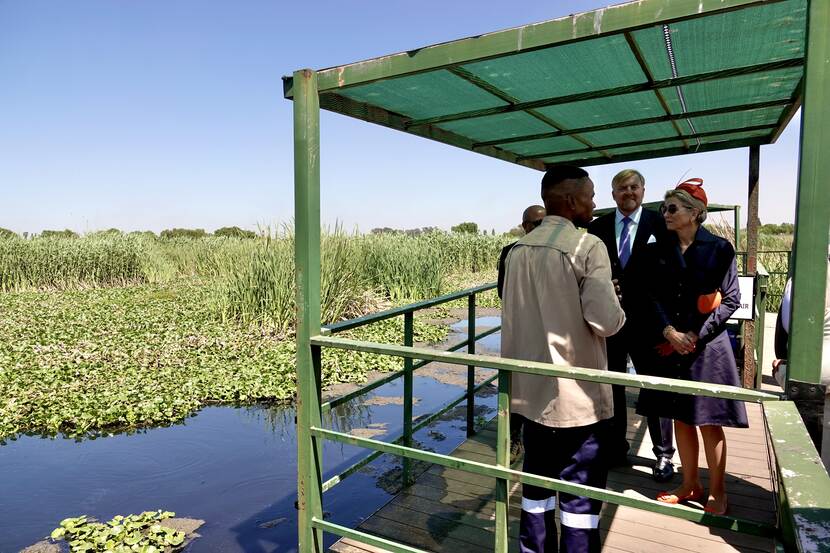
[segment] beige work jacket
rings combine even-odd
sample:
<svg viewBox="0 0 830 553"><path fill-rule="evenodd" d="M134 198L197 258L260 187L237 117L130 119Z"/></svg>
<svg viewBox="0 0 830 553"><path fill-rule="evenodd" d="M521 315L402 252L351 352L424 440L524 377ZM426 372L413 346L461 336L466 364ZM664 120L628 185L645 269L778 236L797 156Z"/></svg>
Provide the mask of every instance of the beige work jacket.
<svg viewBox="0 0 830 553"><path fill-rule="evenodd" d="M502 310L502 357L607 370L606 337L618 333L625 321L625 316L613 288L609 258L604 244L598 237L578 231L570 220L556 216L546 216L539 227L518 241L507 258ZM613 416L613 399L610 385L558 378L512 373L512 410L538 423L552 427L571 427L588 425Z"/></svg>

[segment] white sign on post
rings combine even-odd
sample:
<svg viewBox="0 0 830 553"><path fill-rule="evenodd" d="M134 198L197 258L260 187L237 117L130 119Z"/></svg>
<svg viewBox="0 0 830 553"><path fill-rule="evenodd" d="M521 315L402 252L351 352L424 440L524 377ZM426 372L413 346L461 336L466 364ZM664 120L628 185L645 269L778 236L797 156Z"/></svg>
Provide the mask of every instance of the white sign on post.
<svg viewBox="0 0 830 553"><path fill-rule="evenodd" d="M739 277L740 299L740 306L734 313L731 318L738 320L750 320L754 319L754 277L748 276Z"/></svg>

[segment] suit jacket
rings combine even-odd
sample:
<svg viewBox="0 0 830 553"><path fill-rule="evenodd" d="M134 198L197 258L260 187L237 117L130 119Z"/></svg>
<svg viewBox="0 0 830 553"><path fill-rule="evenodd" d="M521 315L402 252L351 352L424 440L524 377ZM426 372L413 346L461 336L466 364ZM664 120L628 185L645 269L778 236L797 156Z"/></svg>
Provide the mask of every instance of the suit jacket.
<svg viewBox="0 0 830 553"><path fill-rule="evenodd" d="M662 215L657 212L644 208L641 213L630 256L625 268L620 263L616 241L615 226L616 210L594 220L588 227L588 232L600 238L606 246L611 264L612 278L618 280L622 297L622 306L626 313L627 321L625 326L618 334L607 339L609 363L609 369L625 371L626 355L631 354L636 366L637 362L634 358L638 344L636 337L639 324L630 302L626 306L627 290L626 280L636 278L638 267L644 263L648 243L652 235L657 243L665 242L668 234Z"/></svg>
<svg viewBox="0 0 830 553"><path fill-rule="evenodd" d="M501 252L498 263L498 269L497 292L500 299L503 297L503 291L505 271L505 265L507 256L512 248L516 245L516 241L504 247Z"/></svg>
<svg viewBox="0 0 830 553"><path fill-rule="evenodd" d="M621 266L616 242L615 227L616 210L594 220L588 227L588 232L597 236L605 243L611 263L612 273L612 278L619 280L623 298L623 305L625 309L625 277L635 274L637 264L642 263L646 246L652 235L656 241L661 242L667 237L667 231L663 218L658 212L643 208L632 248L632 253L625 268Z"/></svg>

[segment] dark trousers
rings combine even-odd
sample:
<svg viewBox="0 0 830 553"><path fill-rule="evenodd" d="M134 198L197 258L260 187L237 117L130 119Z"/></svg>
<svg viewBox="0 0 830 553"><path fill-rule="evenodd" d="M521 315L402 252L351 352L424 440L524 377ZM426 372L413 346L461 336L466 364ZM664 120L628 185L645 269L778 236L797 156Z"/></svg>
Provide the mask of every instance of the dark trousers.
<svg viewBox="0 0 830 553"><path fill-rule="evenodd" d="M556 492L524 483L522 493L522 503L519 551L524 553L597 553L602 549L598 527L601 501L559 492L561 535L559 540L555 522ZM603 461L610 427L608 420L587 426L568 428L551 428L526 419L524 426L525 457L523 471L539 475L600 488L606 487L607 464Z"/></svg>
<svg viewBox="0 0 830 553"><path fill-rule="evenodd" d="M612 421L610 444L610 455L613 460L626 455L630 447L627 437L627 407L625 386L613 385L614 415ZM671 459L676 451L673 445L673 420L650 416L646 418L649 434L653 444L652 450L656 458L665 457ZM616 336L608 340L608 370L616 372L627 372L628 351L621 347L620 340L615 340ZM639 356L631 355L636 370Z"/></svg>

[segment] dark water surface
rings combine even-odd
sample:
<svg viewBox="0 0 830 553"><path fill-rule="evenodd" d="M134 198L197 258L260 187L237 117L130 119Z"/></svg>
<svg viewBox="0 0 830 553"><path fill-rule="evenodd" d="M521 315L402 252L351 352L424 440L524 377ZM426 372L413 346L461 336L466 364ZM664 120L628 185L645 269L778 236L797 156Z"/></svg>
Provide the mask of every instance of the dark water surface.
<svg viewBox="0 0 830 553"><path fill-rule="evenodd" d="M0 447L0 553L14 553L48 535L63 518L87 514L100 520L159 508L174 511L178 516L206 520L198 532L202 535L187 551L200 552L296 552L296 439L293 407L245 407L206 407L180 425L77 442L70 439L23 437ZM386 503L394 491L398 460L386 455L325 493L323 502L330 521L353 527ZM385 440L402 432L402 405L363 405L367 398L403 396L402 382L397 381L335 409L323 424L343 432L356 428L377 428L384 431L375 437ZM447 454L464 440L464 404L414 436L422 448ZM460 388L425 376L415 376L414 416L431 413L459 394ZM337 474L367 454L365 450L326 441L324 448L324 479ZM478 412L489 417L495 413L495 396L487 392L477 399ZM478 329L486 328L486 322L479 318ZM327 535L327 546L336 538Z"/></svg>
<svg viewBox="0 0 830 553"><path fill-rule="evenodd" d="M500 351L501 337L501 333L499 332L485 337L476 342L477 348L496 352ZM475 333L477 334L501 324L501 317L497 316L480 317L475 319ZM465 337L468 330L468 323L466 319L450 326L451 330L458 333L463 333Z"/></svg>

